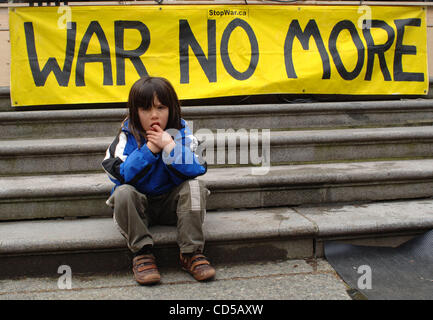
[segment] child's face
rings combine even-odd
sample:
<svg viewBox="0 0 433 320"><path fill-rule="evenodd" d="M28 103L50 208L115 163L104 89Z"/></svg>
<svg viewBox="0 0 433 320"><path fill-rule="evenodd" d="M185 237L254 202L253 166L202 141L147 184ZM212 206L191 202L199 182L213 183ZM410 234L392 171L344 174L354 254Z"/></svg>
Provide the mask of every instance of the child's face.
<svg viewBox="0 0 433 320"><path fill-rule="evenodd" d="M169 116L169 108L161 104L157 96L155 94L152 107L147 110L140 108L138 110L139 119L143 129L146 131L152 130L152 125L158 125L163 131L166 128Z"/></svg>

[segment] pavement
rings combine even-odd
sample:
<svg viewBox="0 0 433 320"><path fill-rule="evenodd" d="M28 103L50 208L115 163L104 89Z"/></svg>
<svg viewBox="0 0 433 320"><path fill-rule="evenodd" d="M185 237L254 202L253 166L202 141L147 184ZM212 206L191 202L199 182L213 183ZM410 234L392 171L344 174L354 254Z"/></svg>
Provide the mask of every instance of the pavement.
<svg viewBox="0 0 433 320"><path fill-rule="evenodd" d="M215 264L217 274L214 281L200 283L196 281L188 274L178 268L168 267L160 269L162 280L160 284L152 286L139 286L133 278L132 270L114 274L94 274L90 275L76 274L67 267L59 268L58 273L45 277L29 277L0 280L0 300L202 300L346 300L350 300L347 287L326 260L322 259L314 260L291 260L268 262L253 262L238 264Z"/></svg>

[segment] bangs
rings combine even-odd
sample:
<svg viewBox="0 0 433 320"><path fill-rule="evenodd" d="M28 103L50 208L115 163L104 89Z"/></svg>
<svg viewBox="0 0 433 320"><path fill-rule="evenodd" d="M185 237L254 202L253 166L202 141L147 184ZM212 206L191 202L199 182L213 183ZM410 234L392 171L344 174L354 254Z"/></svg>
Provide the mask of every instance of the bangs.
<svg viewBox="0 0 433 320"><path fill-rule="evenodd" d="M176 103L175 99L172 98L174 98L169 90L167 90L167 87L162 84L158 83L154 83L152 84L154 92L154 93L158 98L159 102L163 105L167 107L169 107L170 111L171 111ZM153 99L152 102L153 104Z"/></svg>
<svg viewBox="0 0 433 320"><path fill-rule="evenodd" d="M149 83L148 85L144 86L137 85L134 89L136 90L131 90L130 102L135 108L139 109L143 109L147 110L151 108L153 104L155 91L154 92L153 85Z"/></svg>
<svg viewBox="0 0 433 320"><path fill-rule="evenodd" d="M134 86L133 90L131 90L130 103L136 108L148 110L153 106L154 99L155 95L157 96L159 101L165 106L169 107L170 110L174 108L172 107L177 104L177 96L173 89L169 88L167 84L163 79L155 78L146 78L138 81ZM142 85L145 81L146 85Z"/></svg>

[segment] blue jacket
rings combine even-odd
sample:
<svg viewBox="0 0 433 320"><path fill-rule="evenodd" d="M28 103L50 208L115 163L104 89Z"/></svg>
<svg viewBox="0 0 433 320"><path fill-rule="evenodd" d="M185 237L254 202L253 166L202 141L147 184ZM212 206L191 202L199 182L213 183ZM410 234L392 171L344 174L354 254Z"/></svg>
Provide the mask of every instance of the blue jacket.
<svg viewBox="0 0 433 320"><path fill-rule="evenodd" d="M207 170L207 165L205 161L200 158L194 153L198 145L197 140L192 134L189 127L183 119L181 119L182 127L173 138L176 145L169 155L164 152L156 154L152 153L145 143L139 148L136 140L128 128L128 121L125 122L121 130L107 150L105 158L101 164L109 177L115 184L113 191L118 185L127 184L134 186L140 192L147 195L158 195L168 192L173 188L186 180L205 174Z"/></svg>

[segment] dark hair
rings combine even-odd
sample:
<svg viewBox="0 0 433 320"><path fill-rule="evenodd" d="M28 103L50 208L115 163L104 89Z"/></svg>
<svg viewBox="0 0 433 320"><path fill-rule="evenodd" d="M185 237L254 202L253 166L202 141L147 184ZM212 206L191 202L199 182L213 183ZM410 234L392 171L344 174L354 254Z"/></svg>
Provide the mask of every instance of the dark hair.
<svg viewBox="0 0 433 320"><path fill-rule="evenodd" d="M174 128L175 129L181 129L181 114L180 103L173 87L167 79L160 77L153 77L147 76L140 79L133 84L130 90L127 105L128 111L128 115L125 120L129 119L129 129L137 141L139 147L141 147L143 141L142 140L146 135L144 128L142 128L138 114L138 109L142 108L146 110L152 107L153 105L155 94L161 103L169 108L169 116L166 129Z"/></svg>

